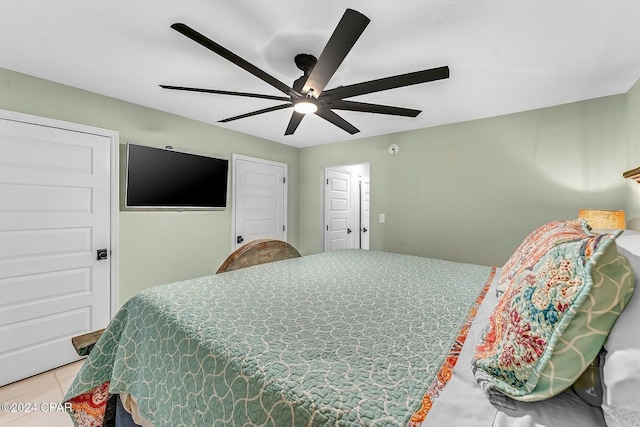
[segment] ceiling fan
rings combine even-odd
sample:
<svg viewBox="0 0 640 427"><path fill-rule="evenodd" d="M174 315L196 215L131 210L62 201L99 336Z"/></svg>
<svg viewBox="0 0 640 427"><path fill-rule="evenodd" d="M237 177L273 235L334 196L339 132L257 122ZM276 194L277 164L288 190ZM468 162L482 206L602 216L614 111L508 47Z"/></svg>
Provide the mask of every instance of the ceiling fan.
<svg viewBox="0 0 640 427"><path fill-rule="evenodd" d="M281 96L166 85L159 85L165 89L200 92L284 101L284 103L271 107L224 119L218 122L228 122L261 114L293 107L294 111L285 132L285 136L293 134L306 114L313 113L351 134L359 132L357 128L338 115L332 110L345 110L410 117L415 117L422 111L413 109L344 100L346 98L448 78L450 69L446 66L413 72L325 90L326 86L346 56L352 48L370 21L366 16L352 9L347 9L319 57L308 54L297 54L294 59L296 66L305 74L293 82L292 88L284 83L186 25L182 23L175 23L170 27L266 82L286 95Z"/></svg>

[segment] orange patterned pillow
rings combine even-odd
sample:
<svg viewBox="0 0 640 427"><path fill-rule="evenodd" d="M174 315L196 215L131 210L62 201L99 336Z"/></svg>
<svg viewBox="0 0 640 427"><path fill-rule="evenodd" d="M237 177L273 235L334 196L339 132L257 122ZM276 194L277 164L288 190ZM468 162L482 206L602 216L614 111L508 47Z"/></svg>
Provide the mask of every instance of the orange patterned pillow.
<svg viewBox="0 0 640 427"><path fill-rule="evenodd" d="M497 295L499 296L510 287L511 283L527 268L532 268L548 250L560 243L574 240L578 240L591 235L587 226L586 220L581 219L576 220L558 220L550 222L539 227L528 235L508 260L502 268L501 275L497 288Z"/></svg>

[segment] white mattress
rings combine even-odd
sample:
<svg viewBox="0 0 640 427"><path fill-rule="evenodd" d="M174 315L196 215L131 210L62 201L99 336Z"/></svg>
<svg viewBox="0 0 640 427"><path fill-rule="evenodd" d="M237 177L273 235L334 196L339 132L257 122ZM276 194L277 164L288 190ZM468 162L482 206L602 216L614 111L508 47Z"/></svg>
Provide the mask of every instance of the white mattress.
<svg viewBox="0 0 640 427"><path fill-rule="evenodd" d="M601 409L589 405L582 401L571 389L551 399L539 402L518 402L508 398L503 402L507 407L491 403L477 385L471 369L471 363L476 343L497 299L495 292L499 274L497 274L476 316L449 383L436 400L421 427L441 427L445 426L468 427L567 427L571 426L590 427L606 427Z"/></svg>

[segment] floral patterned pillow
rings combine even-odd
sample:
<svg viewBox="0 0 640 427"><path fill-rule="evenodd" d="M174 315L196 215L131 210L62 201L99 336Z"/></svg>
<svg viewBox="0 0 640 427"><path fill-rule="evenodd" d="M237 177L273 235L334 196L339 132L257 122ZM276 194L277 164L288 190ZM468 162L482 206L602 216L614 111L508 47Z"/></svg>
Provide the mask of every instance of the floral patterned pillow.
<svg viewBox="0 0 640 427"><path fill-rule="evenodd" d="M497 295L500 296L525 269L533 267L540 259L544 255L553 247L558 244L567 241L581 239L590 235L586 221L581 219L576 220L558 220L550 222L539 227L528 235L508 260L502 268L501 275L497 288Z"/></svg>
<svg viewBox="0 0 640 427"><path fill-rule="evenodd" d="M634 284L634 276L628 260L617 252L614 235L590 235L579 240L556 244L531 268L523 270L500 298L492 313L477 345L472 367L476 379L487 395L501 393L522 401L535 401L552 397L572 385L598 354L617 317L629 300Z"/></svg>

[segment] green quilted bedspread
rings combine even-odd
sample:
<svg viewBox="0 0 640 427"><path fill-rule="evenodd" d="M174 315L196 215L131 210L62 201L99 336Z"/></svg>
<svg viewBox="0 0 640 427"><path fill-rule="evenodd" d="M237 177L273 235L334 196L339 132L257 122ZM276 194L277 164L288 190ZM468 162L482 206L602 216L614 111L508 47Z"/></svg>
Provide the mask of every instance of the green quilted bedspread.
<svg viewBox="0 0 640 427"><path fill-rule="evenodd" d="M110 393L129 393L137 399L140 413L157 426L405 426L415 412L466 319L468 313L491 273L489 267L379 252L354 250L323 253L155 287L141 292L125 304L99 340L66 395L65 401L110 380Z"/></svg>

